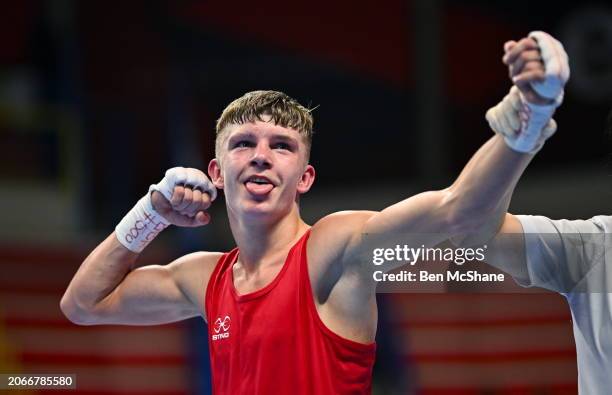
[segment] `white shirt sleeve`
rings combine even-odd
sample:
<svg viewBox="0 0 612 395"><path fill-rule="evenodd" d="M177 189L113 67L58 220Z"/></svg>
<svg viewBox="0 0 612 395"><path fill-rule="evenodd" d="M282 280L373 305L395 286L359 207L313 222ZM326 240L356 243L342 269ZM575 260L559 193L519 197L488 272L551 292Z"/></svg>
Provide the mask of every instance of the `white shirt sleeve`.
<svg viewBox="0 0 612 395"><path fill-rule="evenodd" d="M589 220L554 220L541 216L531 216L517 215L522 225L525 237L525 245L526 259L529 277L527 281L516 281L523 286L537 286L565 294L578 291L588 292L587 276L593 269L604 262L605 252L605 231L601 223L593 219Z"/></svg>

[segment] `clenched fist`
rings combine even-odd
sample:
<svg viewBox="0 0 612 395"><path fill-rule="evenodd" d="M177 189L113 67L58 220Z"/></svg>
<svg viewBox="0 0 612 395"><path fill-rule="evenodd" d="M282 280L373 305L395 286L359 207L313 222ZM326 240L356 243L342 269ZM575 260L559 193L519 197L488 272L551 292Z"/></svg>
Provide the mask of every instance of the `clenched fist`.
<svg viewBox="0 0 612 395"><path fill-rule="evenodd" d="M508 68L510 77L514 84L509 93L500 103L487 111L486 118L492 130L503 135L507 145L517 152L534 154L542 147L544 143L556 130L556 124L552 117L556 109L562 102L564 93L563 89L569 78L569 65L568 58L561 43L547 33L539 31L535 31L519 41L509 41L504 44L504 54L502 61Z"/></svg>
<svg viewBox="0 0 612 395"><path fill-rule="evenodd" d="M212 183L202 171L192 168L175 167L167 171L164 178L157 184L151 186L149 191L153 208L169 222L173 225L187 227L195 227L205 225L210 222L210 216L206 211L216 197L216 189Z"/></svg>
<svg viewBox="0 0 612 395"><path fill-rule="evenodd" d="M563 99L563 90L570 76L569 63L568 57L561 43L549 34L541 31L530 32L528 37L523 38L517 42L512 40L504 44L504 55L502 61L509 69L509 75L513 82L529 102L542 105L553 103L559 106Z"/></svg>

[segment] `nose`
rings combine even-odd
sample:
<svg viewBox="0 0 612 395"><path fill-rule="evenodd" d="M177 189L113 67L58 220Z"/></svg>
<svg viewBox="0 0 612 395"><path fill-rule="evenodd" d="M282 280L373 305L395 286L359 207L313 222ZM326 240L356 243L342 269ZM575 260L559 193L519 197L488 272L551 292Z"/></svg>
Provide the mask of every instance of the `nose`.
<svg viewBox="0 0 612 395"><path fill-rule="evenodd" d="M251 165L259 167L263 167L268 168L271 166L271 151L269 147L265 144L258 144L255 150L251 159Z"/></svg>

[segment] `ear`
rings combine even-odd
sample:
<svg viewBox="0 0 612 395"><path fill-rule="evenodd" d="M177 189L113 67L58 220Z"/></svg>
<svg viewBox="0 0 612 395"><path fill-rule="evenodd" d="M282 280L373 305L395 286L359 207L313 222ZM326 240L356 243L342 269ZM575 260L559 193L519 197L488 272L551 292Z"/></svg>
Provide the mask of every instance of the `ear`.
<svg viewBox="0 0 612 395"><path fill-rule="evenodd" d="M208 167L208 173L211 180L217 189L224 189L224 182L219 161L215 158L210 161Z"/></svg>
<svg viewBox="0 0 612 395"><path fill-rule="evenodd" d="M309 191L314 182L316 173L314 168L311 164L307 164L304 172L297 186L297 190L299 194L303 194Z"/></svg>

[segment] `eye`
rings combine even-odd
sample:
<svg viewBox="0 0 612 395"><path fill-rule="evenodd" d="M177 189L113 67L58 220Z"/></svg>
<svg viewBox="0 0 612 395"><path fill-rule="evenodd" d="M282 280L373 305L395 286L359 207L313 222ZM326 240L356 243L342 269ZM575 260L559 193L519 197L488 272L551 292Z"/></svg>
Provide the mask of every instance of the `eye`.
<svg viewBox="0 0 612 395"><path fill-rule="evenodd" d="M288 144L283 142L279 142L272 145L274 149L291 150L291 146Z"/></svg>
<svg viewBox="0 0 612 395"><path fill-rule="evenodd" d="M233 148L244 148L253 146L253 145L250 141L246 140L240 140L234 144Z"/></svg>

